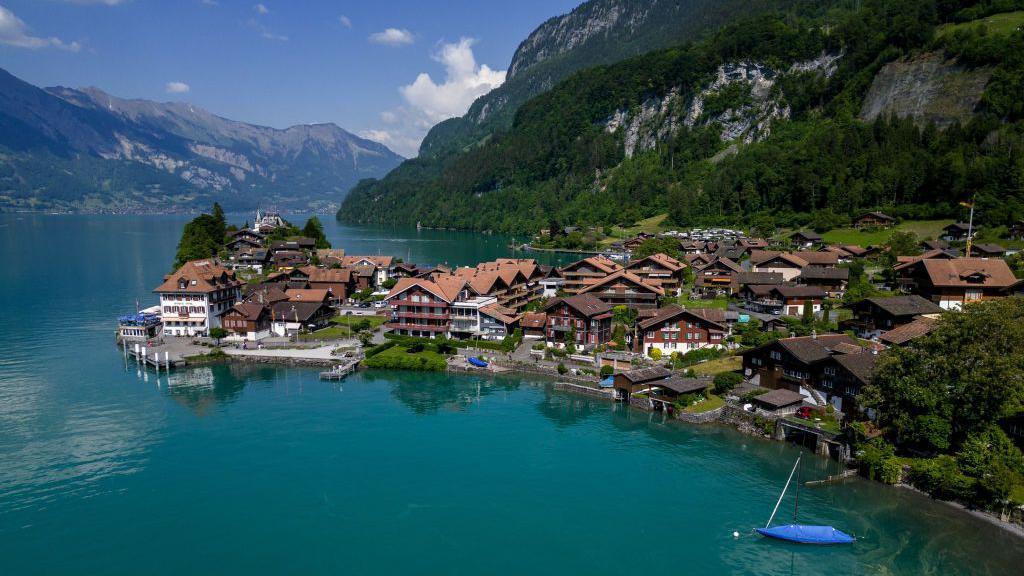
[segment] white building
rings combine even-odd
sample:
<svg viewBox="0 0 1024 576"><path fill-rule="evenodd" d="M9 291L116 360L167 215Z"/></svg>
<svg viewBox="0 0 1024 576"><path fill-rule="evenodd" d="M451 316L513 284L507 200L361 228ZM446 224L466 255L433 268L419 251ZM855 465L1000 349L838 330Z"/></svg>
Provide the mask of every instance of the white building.
<svg viewBox="0 0 1024 576"><path fill-rule="evenodd" d="M228 270L212 259L189 261L172 274L166 276L163 283L154 290L160 297L160 311L163 324L163 333L167 336L187 336L208 335L211 328L220 327L220 316L229 309L240 299L243 282L235 278L234 272Z"/></svg>

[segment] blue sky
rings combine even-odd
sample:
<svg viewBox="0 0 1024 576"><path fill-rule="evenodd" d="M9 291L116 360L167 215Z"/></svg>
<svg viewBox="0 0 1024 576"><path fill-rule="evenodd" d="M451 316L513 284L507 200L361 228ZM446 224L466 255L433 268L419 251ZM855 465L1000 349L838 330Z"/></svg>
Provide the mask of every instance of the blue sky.
<svg viewBox="0 0 1024 576"><path fill-rule="evenodd" d="M278 127L302 123L333 122L353 132L382 141L403 155L413 155L427 127L443 118L461 114L476 95L499 83L518 43L547 18L570 11L581 0L519 0L508 2L453 0L381 0L373 1L283 0L258 2L229 0L0 0L0 66L36 86L95 86L120 97L187 101L229 118Z"/></svg>

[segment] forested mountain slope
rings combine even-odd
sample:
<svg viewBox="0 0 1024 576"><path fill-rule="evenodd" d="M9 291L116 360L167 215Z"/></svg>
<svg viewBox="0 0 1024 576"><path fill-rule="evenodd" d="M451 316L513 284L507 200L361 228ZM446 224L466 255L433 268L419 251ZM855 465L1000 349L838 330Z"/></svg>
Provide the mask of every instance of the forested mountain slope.
<svg viewBox="0 0 1024 576"><path fill-rule="evenodd" d="M343 205L338 217L349 221L409 223L511 231L537 231L553 218L566 223L603 224L626 222L666 211L677 224L773 220L779 223L824 223L843 220L862 208L884 208L905 216L955 215L957 202L978 196L981 220L1001 223L1024 213L1024 124L1020 94L1024 92L1024 32L1018 29L991 31L971 24L951 25L1016 7L1017 0L999 3L946 0L866 0L804 6L726 26L705 41L652 52L614 65L591 68L574 75L520 107L511 130L497 134L482 145L437 164L418 159L409 171L396 170L383 181L360 183ZM898 82L909 73L919 75L924 91Z"/></svg>

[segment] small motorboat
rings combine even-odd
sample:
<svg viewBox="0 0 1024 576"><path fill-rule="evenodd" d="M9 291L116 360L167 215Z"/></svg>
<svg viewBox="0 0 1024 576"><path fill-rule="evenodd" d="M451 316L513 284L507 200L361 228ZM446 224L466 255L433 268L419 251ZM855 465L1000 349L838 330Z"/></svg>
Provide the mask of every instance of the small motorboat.
<svg viewBox="0 0 1024 576"><path fill-rule="evenodd" d="M771 524L794 476L798 469L802 457L802 453L797 459L782 492L768 521L764 528L755 528L756 532L766 537L802 544L832 545L839 544L851 544L855 541L854 537L831 526L791 524L772 527ZM798 482L794 514L794 522L797 516L799 500L799 480Z"/></svg>
<svg viewBox="0 0 1024 576"><path fill-rule="evenodd" d="M468 361L471 365L482 368L486 368L489 364L477 357L468 357Z"/></svg>

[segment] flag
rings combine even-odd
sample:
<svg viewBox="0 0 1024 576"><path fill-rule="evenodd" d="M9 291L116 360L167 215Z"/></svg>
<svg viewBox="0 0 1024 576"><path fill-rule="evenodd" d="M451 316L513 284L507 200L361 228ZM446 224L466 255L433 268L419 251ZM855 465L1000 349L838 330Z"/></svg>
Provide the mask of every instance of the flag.
<svg viewBox="0 0 1024 576"><path fill-rule="evenodd" d="M973 207L973 202L963 202L963 201L959 203L960 206L969 208L972 207Z"/></svg>

